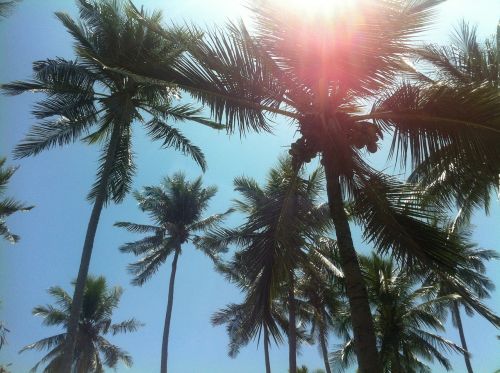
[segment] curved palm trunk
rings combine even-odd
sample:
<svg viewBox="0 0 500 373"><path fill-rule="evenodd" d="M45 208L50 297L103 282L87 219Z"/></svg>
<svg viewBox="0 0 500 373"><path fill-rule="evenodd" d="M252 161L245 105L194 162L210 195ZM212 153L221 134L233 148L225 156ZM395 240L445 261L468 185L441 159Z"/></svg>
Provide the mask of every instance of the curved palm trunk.
<svg viewBox="0 0 500 373"><path fill-rule="evenodd" d="M353 243L347 216L344 209L344 203L339 178L339 176L336 171L334 155L330 155L323 158L325 170L330 213L333 221L336 233L342 269L344 273L346 288L346 294L349 300L354 339L354 344L360 373L377 373L381 372L376 344L376 340L372 316L368 299L368 295L355 249Z"/></svg>
<svg viewBox="0 0 500 373"><path fill-rule="evenodd" d="M67 327L67 335L65 343L65 350L63 355L62 368L62 373L71 373L71 369L76 341L76 337L80 315L82 307L85 285L87 278L96 232L102 209L105 203L110 172L115 159L115 155L119 142L121 129L119 125L114 125L107 153L102 175L102 181L96 196L94 204L89 221L82 251L81 260L73 297L70 316Z"/></svg>
<svg viewBox="0 0 500 373"><path fill-rule="evenodd" d="M327 343L326 333L323 327L320 327L320 343L322 355L325 367L325 372L327 373L331 373L331 370L328 358L328 354Z"/></svg>
<svg viewBox="0 0 500 373"><path fill-rule="evenodd" d="M452 310L453 316L456 322L460 337L462 348L467 352L465 353L464 354L464 358L468 373L473 373L473 371L471 363L467 345L463 328L459 307L457 302L453 302Z"/></svg>
<svg viewBox="0 0 500 373"><path fill-rule="evenodd" d="M174 259L173 257L172 267L169 284L167 307L164 326L163 338L162 343L161 366L160 373L167 373L168 350L169 334L171 317L173 305L174 287L177 265L178 258L180 253L180 246L175 250Z"/></svg>
<svg viewBox="0 0 500 373"><path fill-rule="evenodd" d="M294 290L294 275L292 272L288 292L289 321L289 331L288 335L289 345L289 373L297 373L296 354L297 348L296 325L296 306Z"/></svg>
<svg viewBox="0 0 500 373"><path fill-rule="evenodd" d="M266 373L271 373L270 359L269 352L269 334L268 330L266 326L264 326L264 349L265 359Z"/></svg>

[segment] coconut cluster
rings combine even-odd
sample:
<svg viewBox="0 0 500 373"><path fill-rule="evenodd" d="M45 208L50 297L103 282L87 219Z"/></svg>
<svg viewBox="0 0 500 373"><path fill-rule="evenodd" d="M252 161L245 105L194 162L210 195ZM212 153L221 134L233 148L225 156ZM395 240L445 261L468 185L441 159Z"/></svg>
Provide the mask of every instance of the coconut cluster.
<svg viewBox="0 0 500 373"><path fill-rule="evenodd" d="M375 153L378 148L377 144L378 140L383 138L382 130L375 125L371 123L365 122L356 123L352 123L350 127L347 132L347 137L351 143L358 149L366 148L370 153Z"/></svg>
<svg viewBox="0 0 500 373"><path fill-rule="evenodd" d="M313 159L323 150L328 146L327 141L327 137L314 125L316 117L311 116L302 119L300 123L300 131L302 135L298 140L291 144L289 153L292 157L294 164L298 166L304 163L308 163ZM337 117L342 116L339 121L347 142L358 149L366 148L370 153L375 153L378 148L377 141L383 138L383 134L379 127L372 123L366 122L354 122L350 117L338 112Z"/></svg>

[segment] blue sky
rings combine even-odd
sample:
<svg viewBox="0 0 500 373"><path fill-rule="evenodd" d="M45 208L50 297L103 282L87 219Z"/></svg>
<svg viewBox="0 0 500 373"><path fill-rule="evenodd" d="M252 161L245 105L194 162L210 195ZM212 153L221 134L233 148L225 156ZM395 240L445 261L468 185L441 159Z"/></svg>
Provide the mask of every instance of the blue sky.
<svg viewBox="0 0 500 373"><path fill-rule="evenodd" d="M0 240L0 297L2 304L0 319L5 321L11 332L8 336L8 345L0 351L0 364L11 362L13 373L27 372L42 355L33 351L18 356L17 351L26 344L58 332L41 325L41 320L31 315L33 306L52 302L45 290L54 285L61 285L69 290L69 283L76 275L86 226L91 208L85 197L94 179L98 148L76 144L44 153L34 158L13 161L9 153L34 122L30 112L36 95L25 95L16 97L0 97L0 155L9 155L9 163L21 166L11 182L8 194L37 206L31 212L12 216L8 222L12 230L23 238L15 247ZM212 270L211 261L187 244L179 261L170 343L169 364L171 372L246 373L263 371L263 353L254 343L242 350L237 359L227 357L227 337L223 327L212 328L209 321L211 314L228 303L238 301L240 294ZM129 197L120 205L112 205L103 211L94 247L90 272L96 275L105 274L110 284L123 286L125 291L115 317L118 321L134 316L146 324L139 332L114 338L114 342L132 354L136 364L129 370L122 366L117 371L158 372L170 264L169 260L155 277L141 288L129 285L130 277L124 268L134 257L119 253L117 249L122 243L139 238L111 226L118 220L146 222L146 217L139 212L133 199ZM290 143L295 131L286 122L277 120L275 135L250 135L242 139L189 123L179 125L186 135L205 152L209 167L203 181L220 189L207 213L225 211L236 196L232 188L232 178L241 175L251 176L261 181L278 156ZM59 56L72 59L72 41L53 15L54 11L64 11L75 15L75 6L70 0L23 0L10 18L0 23L0 82L30 78L32 61ZM201 173L193 161L173 151L160 149L160 143L150 143L140 128L136 126L134 147L138 169L133 188L157 184L162 177L183 169L191 178ZM481 37L494 34L500 13L500 0L450 0L439 7L439 17L434 28L425 35L426 41L445 42L453 26L462 18L478 24ZM159 8L164 10L165 18L208 25L246 14L239 1L221 0L150 0L135 2L149 9ZM500 342L493 337L500 332L479 318L465 318L465 328L476 372L491 372L500 367ZM476 214L474 239L481 247L496 248L500 247L500 206L495 198L490 216L486 217L481 211ZM298 362L319 369L322 365L318 347L302 347ZM287 349L273 347L270 355L274 372L287 372ZM489 264L489 274L500 286L500 263ZM458 356L450 356L456 372L466 371L462 359ZM499 314L500 306L497 293L487 303ZM380 156L372 160L379 169L390 167ZM458 343L458 334L450 327L446 337ZM357 245L363 252L368 250L358 238ZM232 217L228 223L237 224L240 218Z"/></svg>

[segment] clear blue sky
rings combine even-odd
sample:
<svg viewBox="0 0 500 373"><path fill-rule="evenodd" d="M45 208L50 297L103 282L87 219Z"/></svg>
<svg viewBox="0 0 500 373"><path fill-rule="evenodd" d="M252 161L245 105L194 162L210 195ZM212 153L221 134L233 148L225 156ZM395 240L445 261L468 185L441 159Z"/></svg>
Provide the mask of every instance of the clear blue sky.
<svg viewBox="0 0 500 373"><path fill-rule="evenodd" d="M84 199L94 179L98 153L96 148L76 144L46 152L34 158L13 161L9 153L34 122L30 112L36 95L25 95L16 97L0 97L0 155L9 155L9 163L21 166L10 185L8 194L37 206L30 213L13 215L8 222L12 230L23 238L15 247L0 240L0 298L3 302L0 317L9 326L8 345L0 351L0 364L11 362L13 373L26 373L42 355L35 352L16 354L24 345L58 332L41 325L41 320L31 315L33 306L52 302L45 290L54 285L60 285L67 288L77 272L84 235L91 207ZM263 353L254 343L243 349L237 359L227 357L227 337L223 327L213 328L209 322L210 315L219 308L240 298L239 292L213 272L210 261L187 244L179 261L171 334L169 367L172 373L251 373L263 371ZM117 220L146 221L129 196L121 205L113 205L103 211L92 258L91 273L106 276L110 284L123 286L125 291L115 317L118 321L134 316L146 324L139 332L114 338L114 342L132 354L136 364L128 371L149 373L158 371L170 262L165 265L152 280L141 288L130 286L125 266L134 258L117 252L118 245L139 238L111 226ZM201 146L207 157L209 168L204 177L205 184L216 184L220 191L213 201L209 213L224 211L236 195L232 189L232 178L244 174L261 181L278 156L291 141L295 129L278 119L274 135L250 135L243 139L206 129L196 124L182 124L181 127L194 143ZM59 56L72 59L72 40L52 14L56 10L75 14L75 6L71 0L23 0L12 16L0 23L0 82L30 78L32 61ZM479 35L488 36L494 33L500 12L500 0L450 0L439 7L439 16L435 28L426 35L428 41L445 42L453 25L463 18L479 25ZM138 170L134 188L157 184L161 177L182 169L193 178L201 173L194 162L173 151L161 150L158 143L150 143L138 126L134 136ZM145 0L135 2L150 9L162 8L167 18L209 24L244 15L244 8L237 0ZM492 372L500 367L500 342L493 337L500 333L482 319L465 319L465 328L476 372ZM474 240L482 247L500 248L500 210L496 198L490 216L477 212ZM302 348L298 361L312 368L320 368L322 364L317 346ZM273 371L287 372L287 348L272 348L271 357ZM489 265L489 274L500 286L500 262ZM466 371L461 356L451 356L456 373ZM497 293L487 303L500 314L500 303ZM458 334L450 327L446 338L458 342ZM374 158L374 163L379 169L387 167L384 160ZM358 240L358 247L365 251L366 247ZM229 223L236 224L239 220L235 216ZM127 371L126 367L120 366L117 371Z"/></svg>

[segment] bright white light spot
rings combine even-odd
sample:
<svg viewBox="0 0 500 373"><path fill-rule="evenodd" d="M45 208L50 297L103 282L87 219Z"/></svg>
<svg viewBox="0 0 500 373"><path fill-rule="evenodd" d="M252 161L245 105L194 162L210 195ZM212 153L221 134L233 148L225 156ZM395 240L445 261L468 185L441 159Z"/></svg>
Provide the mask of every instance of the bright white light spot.
<svg viewBox="0 0 500 373"><path fill-rule="evenodd" d="M327 17L327 18L336 14L351 10L355 7L358 0L271 0L274 2L283 6L283 7L295 12L299 12L306 16L316 16Z"/></svg>

